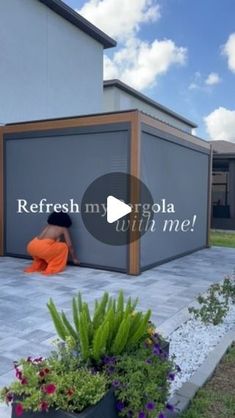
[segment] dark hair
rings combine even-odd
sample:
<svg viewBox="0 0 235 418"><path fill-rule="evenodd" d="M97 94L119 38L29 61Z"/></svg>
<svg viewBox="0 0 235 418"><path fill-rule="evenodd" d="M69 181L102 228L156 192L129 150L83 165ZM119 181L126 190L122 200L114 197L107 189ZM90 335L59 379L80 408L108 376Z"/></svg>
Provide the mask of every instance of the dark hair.
<svg viewBox="0 0 235 418"><path fill-rule="evenodd" d="M54 212L50 214L47 220L47 223L51 225L55 225L57 226L69 228L72 224L71 218L70 217L67 213L63 212Z"/></svg>

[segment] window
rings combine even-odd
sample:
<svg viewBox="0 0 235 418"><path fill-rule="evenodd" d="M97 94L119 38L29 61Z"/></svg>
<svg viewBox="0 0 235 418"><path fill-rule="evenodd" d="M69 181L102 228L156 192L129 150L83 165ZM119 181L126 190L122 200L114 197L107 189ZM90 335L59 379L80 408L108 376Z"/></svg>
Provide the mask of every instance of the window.
<svg viewBox="0 0 235 418"><path fill-rule="evenodd" d="M213 174L212 193L213 217L230 218L230 209L229 204L230 206L229 197L230 199L229 192L229 170L228 163L222 161L220 162L216 162L216 164L213 168Z"/></svg>

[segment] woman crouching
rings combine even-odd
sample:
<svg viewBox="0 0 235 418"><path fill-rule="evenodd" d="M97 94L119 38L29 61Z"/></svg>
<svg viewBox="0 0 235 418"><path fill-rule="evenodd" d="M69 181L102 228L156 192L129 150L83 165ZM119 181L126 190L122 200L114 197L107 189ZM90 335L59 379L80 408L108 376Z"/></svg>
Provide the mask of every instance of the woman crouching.
<svg viewBox="0 0 235 418"><path fill-rule="evenodd" d="M47 222L49 224L44 228L40 234L28 243L27 248L28 253L33 257L33 261L32 265L26 268L25 272L29 273L36 272L40 272L45 275L50 275L58 273L65 269L67 263L69 252L75 265L79 265L79 261L75 253L68 229L72 224L70 217L67 213L61 212L54 212L49 215ZM61 239L65 241L61 243Z"/></svg>

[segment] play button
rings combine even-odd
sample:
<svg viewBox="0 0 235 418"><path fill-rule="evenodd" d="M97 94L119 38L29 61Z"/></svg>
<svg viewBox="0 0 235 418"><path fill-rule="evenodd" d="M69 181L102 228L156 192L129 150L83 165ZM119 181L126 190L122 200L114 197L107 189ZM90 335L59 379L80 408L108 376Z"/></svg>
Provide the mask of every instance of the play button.
<svg viewBox="0 0 235 418"><path fill-rule="evenodd" d="M153 200L151 194L145 184L135 177L125 173L119 172L114 172L96 178L87 188L83 196L81 204L81 213L84 226L94 238L106 244L113 245L125 245L138 239L150 229L153 216L151 209L153 204Z"/></svg>
<svg viewBox="0 0 235 418"><path fill-rule="evenodd" d="M120 219L128 214L132 211L131 207L113 196L108 196L107 201L107 222L111 224L116 221Z"/></svg>

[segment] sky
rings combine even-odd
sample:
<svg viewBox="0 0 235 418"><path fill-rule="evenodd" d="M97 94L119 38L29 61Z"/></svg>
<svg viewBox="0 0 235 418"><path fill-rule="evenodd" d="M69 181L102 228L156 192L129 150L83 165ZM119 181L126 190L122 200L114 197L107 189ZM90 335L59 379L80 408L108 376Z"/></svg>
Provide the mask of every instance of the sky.
<svg viewBox="0 0 235 418"><path fill-rule="evenodd" d="M235 143L235 0L63 0L71 7L117 41L117 47L104 50L104 79L117 78L128 84L155 100L196 123L198 127L195 134L205 139L216 140L228 140Z"/></svg>

